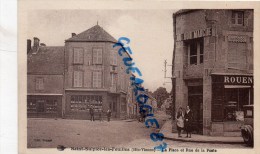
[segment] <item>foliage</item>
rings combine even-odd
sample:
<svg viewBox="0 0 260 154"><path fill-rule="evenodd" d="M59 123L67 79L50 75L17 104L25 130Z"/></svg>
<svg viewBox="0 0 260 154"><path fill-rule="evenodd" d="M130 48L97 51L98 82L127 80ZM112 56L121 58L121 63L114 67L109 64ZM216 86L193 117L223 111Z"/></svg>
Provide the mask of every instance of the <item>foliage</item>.
<svg viewBox="0 0 260 154"><path fill-rule="evenodd" d="M158 108L161 108L161 106L163 103L170 95L167 91L166 88L162 87L160 87L156 89L152 94L153 97L157 100L157 104Z"/></svg>

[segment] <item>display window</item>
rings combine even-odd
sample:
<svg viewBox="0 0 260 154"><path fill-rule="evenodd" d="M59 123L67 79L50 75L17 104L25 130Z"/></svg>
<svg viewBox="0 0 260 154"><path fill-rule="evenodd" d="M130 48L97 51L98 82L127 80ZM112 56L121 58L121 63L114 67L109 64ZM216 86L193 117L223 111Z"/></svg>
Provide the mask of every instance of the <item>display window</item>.
<svg viewBox="0 0 260 154"><path fill-rule="evenodd" d="M27 102L27 112L30 113L57 113L58 111L58 103L57 99L28 99Z"/></svg>
<svg viewBox="0 0 260 154"><path fill-rule="evenodd" d="M89 110L92 105L95 111L102 110L102 104L103 104L102 100L102 96L94 95L73 95L72 97L71 95L70 106L71 111L89 111Z"/></svg>
<svg viewBox="0 0 260 154"><path fill-rule="evenodd" d="M243 107L246 105L252 104L252 98L250 88L225 88L225 95L224 114L224 121L244 121L244 114Z"/></svg>

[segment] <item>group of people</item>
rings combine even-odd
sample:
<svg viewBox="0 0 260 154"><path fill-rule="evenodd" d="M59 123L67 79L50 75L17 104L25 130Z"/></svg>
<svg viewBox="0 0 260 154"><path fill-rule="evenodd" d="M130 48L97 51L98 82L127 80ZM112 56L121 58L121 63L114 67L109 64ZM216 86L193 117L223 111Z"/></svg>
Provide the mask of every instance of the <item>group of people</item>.
<svg viewBox="0 0 260 154"><path fill-rule="evenodd" d="M90 115L90 119L91 121L95 121L94 115L95 113L93 105L92 107L91 105L89 111ZM111 115L112 113L110 109L108 109L106 113L107 117L107 121L110 122ZM102 120L102 111L103 113L102 109L99 109L98 111L98 115L101 122Z"/></svg>
<svg viewBox="0 0 260 154"><path fill-rule="evenodd" d="M191 112L189 105L188 107L187 105L186 110L184 114L183 110L181 106L176 114L176 120L178 135L178 137L183 137L181 136L182 130L185 130L187 134L186 138L191 138L192 126L193 115L192 110Z"/></svg>

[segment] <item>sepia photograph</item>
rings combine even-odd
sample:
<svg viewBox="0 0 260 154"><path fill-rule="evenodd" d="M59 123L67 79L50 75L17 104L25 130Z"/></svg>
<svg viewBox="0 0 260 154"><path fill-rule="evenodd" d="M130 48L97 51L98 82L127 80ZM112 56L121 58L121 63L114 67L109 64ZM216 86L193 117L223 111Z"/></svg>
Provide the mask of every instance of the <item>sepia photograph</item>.
<svg viewBox="0 0 260 154"><path fill-rule="evenodd" d="M215 9L186 9L185 7L168 9L34 9L30 9L23 14L26 25L22 27L23 40L18 40L23 43L24 65L23 72L26 81L20 84L25 89L24 98L20 103L25 104L18 110L24 116L19 129L23 128L23 149L32 150L48 149L71 152L81 151L142 152L176 152L180 153L193 152L217 152L222 149L236 149L255 150L254 101L254 72L255 14L256 10L252 7L242 8L228 8L224 7Z"/></svg>

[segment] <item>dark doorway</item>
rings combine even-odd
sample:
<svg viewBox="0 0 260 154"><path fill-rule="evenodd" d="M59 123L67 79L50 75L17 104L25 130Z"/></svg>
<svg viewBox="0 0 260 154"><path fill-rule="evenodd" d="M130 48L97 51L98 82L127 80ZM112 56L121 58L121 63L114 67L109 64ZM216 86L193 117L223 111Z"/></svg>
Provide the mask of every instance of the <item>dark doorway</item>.
<svg viewBox="0 0 260 154"><path fill-rule="evenodd" d="M44 105L45 101L43 100L38 100L37 103L37 112L45 112L45 106Z"/></svg>
<svg viewBox="0 0 260 154"><path fill-rule="evenodd" d="M189 105L191 110L193 113L193 120L192 124L195 132L199 134L203 134L203 86L189 86L188 89L188 105Z"/></svg>

